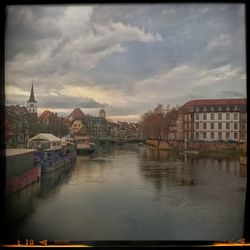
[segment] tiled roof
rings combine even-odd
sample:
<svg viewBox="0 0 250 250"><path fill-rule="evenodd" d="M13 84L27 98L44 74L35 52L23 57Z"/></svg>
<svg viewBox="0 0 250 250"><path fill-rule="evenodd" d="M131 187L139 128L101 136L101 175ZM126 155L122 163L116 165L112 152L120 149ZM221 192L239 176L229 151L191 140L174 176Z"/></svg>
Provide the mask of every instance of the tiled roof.
<svg viewBox="0 0 250 250"><path fill-rule="evenodd" d="M84 118L85 115L84 114L80 108L75 108L68 117L72 117L73 119L80 118Z"/></svg>
<svg viewBox="0 0 250 250"><path fill-rule="evenodd" d="M39 117L40 120L44 120L50 116L51 115L53 114L48 110L47 110L43 112Z"/></svg>
<svg viewBox="0 0 250 250"><path fill-rule="evenodd" d="M197 106L214 105L241 105L246 104L246 98L242 98L240 99L204 99L192 100L184 104L182 107L193 106Z"/></svg>

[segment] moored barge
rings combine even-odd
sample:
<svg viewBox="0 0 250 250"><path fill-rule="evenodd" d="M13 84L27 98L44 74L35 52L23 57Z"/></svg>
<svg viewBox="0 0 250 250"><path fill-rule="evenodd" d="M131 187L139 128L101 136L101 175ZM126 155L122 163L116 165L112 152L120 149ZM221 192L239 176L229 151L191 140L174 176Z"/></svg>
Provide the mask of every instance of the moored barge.
<svg viewBox="0 0 250 250"><path fill-rule="evenodd" d="M35 156L41 163L41 168L42 172L49 172L54 170L65 165L66 164L71 162L75 160L76 158L76 146L74 143L70 142L62 142L60 138L57 137L52 134L42 133L41 133L29 139L28 146L30 148L37 148L38 150L39 151L35 152Z"/></svg>

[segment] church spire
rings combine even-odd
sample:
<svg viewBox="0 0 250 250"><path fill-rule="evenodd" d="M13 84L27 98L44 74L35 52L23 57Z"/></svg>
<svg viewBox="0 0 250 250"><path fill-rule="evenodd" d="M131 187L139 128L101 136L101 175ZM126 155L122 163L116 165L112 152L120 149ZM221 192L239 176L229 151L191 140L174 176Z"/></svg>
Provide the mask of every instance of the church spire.
<svg viewBox="0 0 250 250"><path fill-rule="evenodd" d="M34 93L33 84L33 78L32 80L32 85L30 95L30 97L28 101L29 102L37 103L37 102L34 97Z"/></svg>

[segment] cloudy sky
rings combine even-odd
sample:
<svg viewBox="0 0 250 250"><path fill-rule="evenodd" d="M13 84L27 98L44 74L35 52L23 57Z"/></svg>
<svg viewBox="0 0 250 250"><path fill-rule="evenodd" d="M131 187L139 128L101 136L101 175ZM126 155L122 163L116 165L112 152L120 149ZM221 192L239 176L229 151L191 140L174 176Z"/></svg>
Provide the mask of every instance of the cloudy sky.
<svg viewBox="0 0 250 250"><path fill-rule="evenodd" d="M38 102L38 114L47 109L63 115L69 114L75 107L79 107L87 114L97 115L101 107L105 108L109 119L135 121L145 112L152 109L158 104L182 105L191 99L212 98L237 98L246 97L245 18L245 6L241 4L158 4L122 5L59 5L7 6L5 57L6 104L25 104L29 97L32 79L34 84L35 97Z"/></svg>

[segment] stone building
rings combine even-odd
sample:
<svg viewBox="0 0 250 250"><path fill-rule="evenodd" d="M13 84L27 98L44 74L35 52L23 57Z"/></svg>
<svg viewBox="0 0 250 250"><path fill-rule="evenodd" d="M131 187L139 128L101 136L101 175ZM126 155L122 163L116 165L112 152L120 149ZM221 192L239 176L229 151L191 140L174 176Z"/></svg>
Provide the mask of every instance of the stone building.
<svg viewBox="0 0 250 250"><path fill-rule="evenodd" d="M239 99L212 99L192 100L186 103L180 108L180 112L178 118L177 130L179 140L198 141L230 141L245 142L247 139L247 123L246 102L246 98Z"/></svg>

